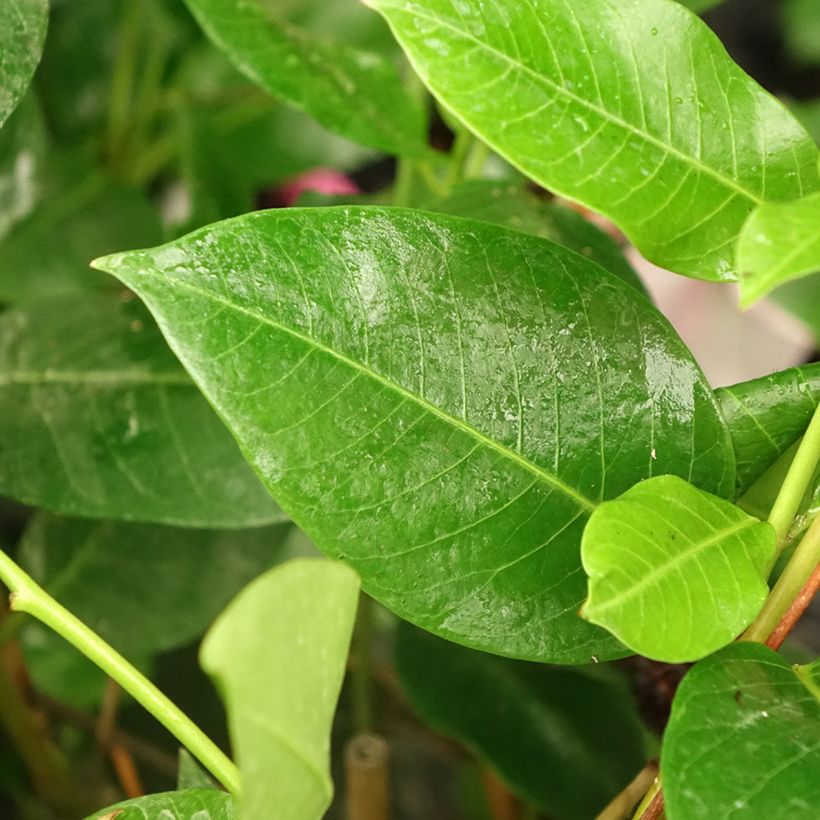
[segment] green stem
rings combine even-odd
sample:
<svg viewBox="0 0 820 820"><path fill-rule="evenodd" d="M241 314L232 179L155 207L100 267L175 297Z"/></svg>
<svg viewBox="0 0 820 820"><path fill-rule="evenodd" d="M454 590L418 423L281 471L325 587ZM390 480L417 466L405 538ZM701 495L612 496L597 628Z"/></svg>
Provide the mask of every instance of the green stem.
<svg viewBox="0 0 820 820"><path fill-rule="evenodd" d="M373 603L369 596L362 592L360 596L354 638L354 663L351 673L352 712L357 734L374 730L374 714L372 692L372 633Z"/></svg>
<svg viewBox="0 0 820 820"><path fill-rule="evenodd" d="M633 820L640 820L654 798L661 788L661 780L659 775L654 781L652 785L646 793L633 814Z"/></svg>
<svg viewBox="0 0 820 820"><path fill-rule="evenodd" d="M16 611L25 612L37 618L64 638L112 678L164 726L234 795L238 795L240 788L239 772L231 760L185 715L154 685L88 627L52 598L31 578L4 553L0 550L0 578L11 591L11 608Z"/></svg>
<svg viewBox="0 0 820 820"><path fill-rule="evenodd" d="M474 142L474 138L471 133L463 129L457 131L455 138L449 157L449 168L446 182L446 186L448 190L464 178L465 166L466 157Z"/></svg>
<svg viewBox="0 0 820 820"><path fill-rule="evenodd" d="M807 531L779 578L768 597L761 611L754 622L741 637L742 640L765 642L774 630L817 566L820 561L820 516L818 516Z"/></svg>
<svg viewBox="0 0 820 820"><path fill-rule="evenodd" d="M789 531L810 482L820 460L820 405L819 403L799 446L767 520L775 529L778 547L777 555L787 543Z"/></svg>
<svg viewBox="0 0 820 820"><path fill-rule="evenodd" d="M479 140L475 140L464 162L464 177L467 179L479 179L483 177L483 170L490 153L488 146Z"/></svg>
<svg viewBox="0 0 820 820"><path fill-rule="evenodd" d="M398 160L395 185L393 189L393 205L405 207L409 205L412 193L413 177L414 171L412 161L406 158L402 158Z"/></svg>

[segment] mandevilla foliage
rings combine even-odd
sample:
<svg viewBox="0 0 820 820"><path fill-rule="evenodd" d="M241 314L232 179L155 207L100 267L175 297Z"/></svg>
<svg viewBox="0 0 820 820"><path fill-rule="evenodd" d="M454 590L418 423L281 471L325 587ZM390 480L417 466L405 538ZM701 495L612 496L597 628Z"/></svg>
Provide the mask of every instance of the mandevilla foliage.
<svg viewBox="0 0 820 820"><path fill-rule="evenodd" d="M0 813L11 818L233 820L503 818L578 820L652 817L816 820L820 798L820 662L816 637L791 634L820 583L820 362L801 363L716 388L652 298L654 283L639 255L681 276L710 281L745 307L769 295L820 339L820 174L809 101L791 111L734 61L709 23L716 0L365 0L143 0L6 0L0 6L0 550L0 578L12 595L0 614ZM791 3L780 21L793 64L816 62L805 4Z"/></svg>

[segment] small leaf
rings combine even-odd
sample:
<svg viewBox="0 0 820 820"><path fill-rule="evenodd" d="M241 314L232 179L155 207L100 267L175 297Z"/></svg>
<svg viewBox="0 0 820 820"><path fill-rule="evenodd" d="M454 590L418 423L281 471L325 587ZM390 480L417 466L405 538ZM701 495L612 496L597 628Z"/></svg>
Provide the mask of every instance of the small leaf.
<svg viewBox="0 0 820 820"><path fill-rule="evenodd" d="M731 435L736 457L737 495L742 495L805 431L820 399L820 363L787 369L764 377L715 390L715 394Z"/></svg>
<svg viewBox="0 0 820 820"><path fill-rule="evenodd" d="M739 238L737 255L741 278L741 305L748 306L785 282L820 270L820 193L816 193L787 203L765 203L756 208L746 223Z"/></svg>
<svg viewBox="0 0 820 820"><path fill-rule="evenodd" d="M355 573L341 564L312 560L294 560L257 579L232 602L207 634L201 650L201 666L214 678L226 704L234 750L243 780L240 816L246 820L285 815L291 820L319 820L330 802L334 790L330 776L330 730L343 677L360 588Z"/></svg>
<svg viewBox="0 0 820 820"><path fill-rule="evenodd" d="M1 128L22 97L28 87L35 69L40 59L45 38L48 19L48 0L4 0L0 5L0 126Z"/></svg>
<svg viewBox="0 0 820 820"><path fill-rule="evenodd" d="M582 562L589 577L589 596L582 613L586 618L611 630L621 641L636 652L650 658L673 663L696 660L726 645L751 623L769 593L765 574L776 547L773 527L749 515L727 501L704 492L675 476L659 476L636 485L617 499L601 505L591 516L583 535Z"/></svg>
<svg viewBox="0 0 820 820"><path fill-rule="evenodd" d="M102 810L90 816L87 820L147 820L151 819L172 820L236 820L233 797L223 792L215 790L189 789L191 790L153 794L119 803Z"/></svg>
<svg viewBox="0 0 820 820"><path fill-rule="evenodd" d="M815 342L820 346L820 273L816 273L803 278L792 281L780 287L769 296L772 300L784 308L801 322L815 338Z"/></svg>
<svg viewBox="0 0 820 820"><path fill-rule="evenodd" d="M305 33L282 21L278 21L256 0L184 0L207 35L245 75L275 96L308 113L326 127L358 142L394 154L422 155L427 152L424 119L420 106L407 94L393 65L376 54L367 53Z"/></svg>
<svg viewBox="0 0 820 820"><path fill-rule="evenodd" d="M506 781L513 791L552 816L581 820L595 816L632 778L644 763L641 724L629 695L620 685L578 671L506 659L457 646L403 623L399 627L396 642L396 671L412 704L434 729L465 743Z"/></svg>
<svg viewBox="0 0 820 820"><path fill-rule="evenodd" d="M326 554L347 560L363 575L365 590L406 619L466 645L525 658L575 663L622 654L620 644L576 616L585 591L578 550L584 521L599 500L619 494L655 472L680 474L711 491L732 493L734 453L710 390L691 356L660 314L637 291L595 264L546 240L483 223L403 209L348 207L268 211L220 223L156 250L122 254L95 262L137 291L158 318L168 341L234 433L273 495Z"/></svg>
<svg viewBox="0 0 820 820"><path fill-rule="evenodd" d="M662 749L661 767L668 820L708 820L732 816L777 820L815 819L820 796L820 661L803 667L789 665L777 654L763 645L741 641L698 663L685 677L676 694Z"/></svg>
<svg viewBox="0 0 820 820"><path fill-rule="evenodd" d="M68 515L148 521L194 526L251 526L285 520L249 467L227 431L167 347L151 317L140 304L91 294L53 299L3 313L0 322L0 494Z"/></svg>
<svg viewBox="0 0 820 820"><path fill-rule="evenodd" d="M180 748L178 757L179 763L177 785L177 791L183 791L189 789L217 789L217 787L209 776L201 767L192 755L184 748Z"/></svg>
<svg viewBox="0 0 820 820"><path fill-rule="evenodd" d="M557 203L545 200L519 186L484 180L474 180L462 183L454 188L448 196L429 205L430 210L484 221L539 236L570 248L602 266L645 294L642 283L613 239L578 213Z"/></svg>
<svg viewBox="0 0 820 820"><path fill-rule="evenodd" d="M733 62L713 32L687 9L668 0L536 0L508 3L479 0L366 0L385 16L421 78L440 101L503 157L540 184L612 218L649 260L679 273L714 280L737 279L733 245L751 209L760 202L792 199L819 189L816 146L793 116Z"/></svg>

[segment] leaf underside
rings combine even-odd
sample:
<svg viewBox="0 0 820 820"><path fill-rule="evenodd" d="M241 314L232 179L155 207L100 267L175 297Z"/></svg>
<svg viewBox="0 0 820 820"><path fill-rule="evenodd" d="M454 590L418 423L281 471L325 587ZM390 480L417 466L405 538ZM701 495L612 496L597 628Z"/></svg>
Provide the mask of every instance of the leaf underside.
<svg viewBox="0 0 820 820"><path fill-rule="evenodd" d="M170 344L228 425L272 493L324 552L354 564L368 592L407 619L459 642L511 656L576 663L623 652L609 636L575 616L585 593L578 548L585 519L598 502L655 473L677 473L716 493L730 494L735 480L731 444L703 376L667 323L637 291L589 261L550 242L487 224L399 209L325 208L263 212L211 226L163 248L109 257L96 263L136 290L156 316Z"/></svg>

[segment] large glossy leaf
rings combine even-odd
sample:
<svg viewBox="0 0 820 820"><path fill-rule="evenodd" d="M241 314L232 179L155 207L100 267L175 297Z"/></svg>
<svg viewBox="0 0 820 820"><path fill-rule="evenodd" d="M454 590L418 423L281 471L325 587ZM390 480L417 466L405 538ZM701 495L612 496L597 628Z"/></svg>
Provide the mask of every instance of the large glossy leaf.
<svg viewBox="0 0 820 820"><path fill-rule="evenodd" d="M193 530L159 526L65 519L41 514L30 524L19 547L19 562L49 593L89 625L128 658L143 662L160 652L179 647L200 636L222 609L247 583L282 559L284 540L290 528L286 525L238 530ZM33 622L22 631L21 640L33 679L42 690L84 706L93 704L102 690L104 678L63 641L63 650L44 628ZM69 680L56 679L55 669L73 669Z"/></svg>
<svg viewBox="0 0 820 820"><path fill-rule="evenodd" d="M157 212L142 193L109 180L83 156L58 154L51 157L44 170L48 182L42 188L37 206L29 216L16 224L0 243L0 301L22 302L78 290L99 289L109 283L88 267L89 261L99 254L134 245L160 241L163 235Z"/></svg>
<svg viewBox="0 0 820 820"><path fill-rule="evenodd" d="M209 789L189 789L191 790L153 794L112 805L92 815L88 820L144 820L212 820L233 820L237 817L233 798L225 792Z"/></svg>
<svg viewBox="0 0 820 820"><path fill-rule="evenodd" d="M0 241L6 235L13 225L29 214L40 198L44 184L47 143L45 126L39 106L33 95L29 94L16 110L0 133Z"/></svg>
<svg viewBox="0 0 820 820"><path fill-rule="evenodd" d="M430 204L431 210L485 221L545 238L563 245L589 258L643 292L643 285L613 239L578 213L554 202L545 200L519 186L486 180L475 180L462 183L454 188L447 197Z"/></svg>
<svg viewBox="0 0 820 820"><path fill-rule="evenodd" d="M636 652L652 659L675 663L696 660L728 644L750 624L768 596L767 571L775 551L775 532L769 523L759 521L728 501L704 492L675 476L660 476L636 485L617 499L599 506L591 517L582 537L582 561L589 578L589 595L582 612L586 618L611 630L623 643Z"/></svg>
<svg viewBox="0 0 820 820"><path fill-rule="evenodd" d="M420 107L404 90L395 67L378 55L359 51L347 45L323 40L276 19L258 0L184 0L210 39L223 50L243 73L275 96L307 112L326 127L356 141L390 153L420 155L427 151L424 118Z"/></svg>
<svg viewBox="0 0 820 820"><path fill-rule="evenodd" d="M40 59L46 32L48 16L48 0L5 0L0 6L0 128L3 125L22 97L30 82L35 69Z"/></svg>
<svg viewBox="0 0 820 820"><path fill-rule="evenodd" d="M760 644L737 643L698 663L685 677L674 699L671 717L664 736L661 765L668 820L711 820L718 817L745 817L772 820L810 820L817 816L820 794L820 662L801 667L790 667L778 654Z"/></svg>
<svg viewBox="0 0 820 820"><path fill-rule="evenodd" d="M718 389L715 393L723 416L730 430L736 456L737 478L737 495L741 495L803 434L820 399L820 363L785 370L757 379Z"/></svg>
<svg viewBox="0 0 820 820"><path fill-rule="evenodd" d="M295 820L320 820L334 792L330 774L330 731L344 672L358 599L359 583L355 573L340 564L314 560L294 560L260 578L242 592L222 614L207 635L201 650L201 666L213 676L225 700L236 759L243 779L240 815L245 820L280 816Z"/></svg>
<svg viewBox="0 0 820 820"><path fill-rule="evenodd" d="M231 428L274 496L326 553L352 562L369 593L409 620L459 642L504 654L577 663L622 652L610 637L575 616L585 592L578 547L585 519L600 499L620 494L637 481L655 473L679 473L707 489L730 494L734 482L731 444L702 375L667 323L635 289L575 253L538 238L479 222L399 209L353 208L275 210L217 224L157 250L117 255L97 262L143 296L176 352Z"/></svg>
<svg viewBox="0 0 820 820"><path fill-rule="evenodd" d="M740 235L737 255L741 278L741 304L749 305L782 283L820 270L820 192L793 201L784 203L764 203L753 212Z"/></svg>
<svg viewBox="0 0 820 820"><path fill-rule="evenodd" d="M202 526L251 526L285 519L247 464L230 435L168 349L149 314L139 302L88 294L49 300L0 315L0 494L64 514Z"/></svg>
<svg viewBox="0 0 820 820"><path fill-rule="evenodd" d="M396 670L412 704L432 727L467 744L526 800L558 818L585 820L595 816L644 764L641 728L635 707L625 689L614 683L575 670L511 660L457 646L403 623L399 628L396 643Z"/></svg>
<svg viewBox="0 0 820 820"><path fill-rule="evenodd" d="M523 4L477 0L368 0L389 22L422 79L445 106L504 157L542 185L611 217L650 260L677 272L708 279L735 279L734 242L751 209L762 200L789 200L819 188L816 145L792 116L733 63L714 34L693 14L672 0L532 0Z"/></svg>

